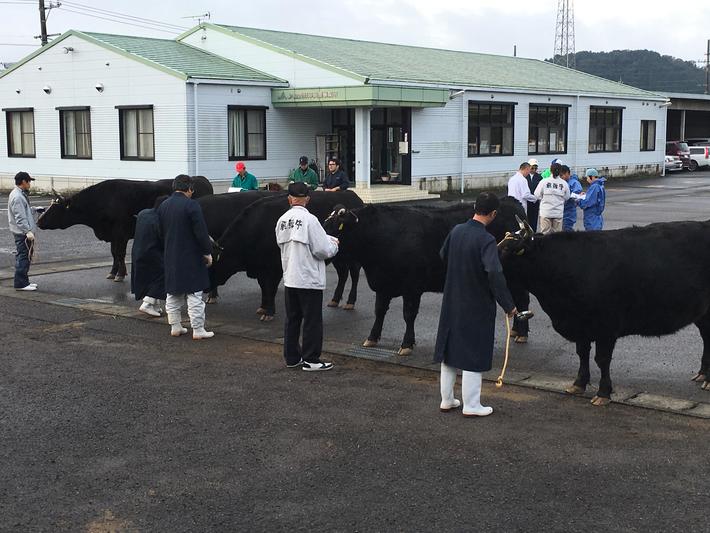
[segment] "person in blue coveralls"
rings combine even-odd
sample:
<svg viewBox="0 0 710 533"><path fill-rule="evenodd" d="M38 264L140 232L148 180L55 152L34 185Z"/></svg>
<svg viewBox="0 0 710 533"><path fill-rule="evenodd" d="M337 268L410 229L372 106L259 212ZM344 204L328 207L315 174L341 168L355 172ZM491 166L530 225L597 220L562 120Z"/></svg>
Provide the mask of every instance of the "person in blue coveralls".
<svg viewBox="0 0 710 533"><path fill-rule="evenodd" d="M574 231L574 227L577 219L577 200L574 198L570 198L564 203L563 222L563 231ZM576 173L571 175L567 181L571 194L580 194L583 189Z"/></svg>
<svg viewBox="0 0 710 533"><path fill-rule="evenodd" d="M604 185L606 178L600 177L596 169L590 167L585 174L587 181L590 185L584 198L579 201L579 207L583 209L583 220L585 231L603 230L603 218L602 214L605 207L605 199L606 195Z"/></svg>

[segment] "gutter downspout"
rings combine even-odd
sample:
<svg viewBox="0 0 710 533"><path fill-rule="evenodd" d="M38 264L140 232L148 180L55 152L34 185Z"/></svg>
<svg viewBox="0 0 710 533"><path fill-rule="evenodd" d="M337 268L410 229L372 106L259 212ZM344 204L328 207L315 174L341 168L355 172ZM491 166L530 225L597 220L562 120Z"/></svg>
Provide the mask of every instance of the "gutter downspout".
<svg viewBox="0 0 710 533"><path fill-rule="evenodd" d="M577 94L576 97L575 120L575 133L574 156L574 166L578 168L578 155L579 133L579 118L580 98L580 94Z"/></svg>
<svg viewBox="0 0 710 533"><path fill-rule="evenodd" d="M195 175L199 175L199 142L198 113L198 95L197 88L199 82L193 81L193 111L194 133L194 141L195 145L194 149L195 157Z"/></svg>
<svg viewBox="0 0 710 533"><path fill-rule="evenodd" d="M463 196L464 192L464 159L466 156L465 131L465 101L466 103L465 92L461 97L461 143L460 166L460 177L461 183L460 188L460 192Z"/></svg>

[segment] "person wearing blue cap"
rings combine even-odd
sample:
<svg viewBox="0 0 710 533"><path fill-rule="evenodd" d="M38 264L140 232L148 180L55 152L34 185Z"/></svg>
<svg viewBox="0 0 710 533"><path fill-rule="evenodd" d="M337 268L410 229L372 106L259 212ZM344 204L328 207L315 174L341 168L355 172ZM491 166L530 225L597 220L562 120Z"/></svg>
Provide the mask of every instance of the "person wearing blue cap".
<svg viewBox="0 0 710 533"><path fill-rule="evenodd" d="M600 177L597 170L593 168L588 168L585 174L589 187L584 198L579 201L579 207L583 209L584 214L583 219L585 231L599 230L603 230L603 218L602 214L605 207L605 199L606 195L604 185L606 178Z"/></svg>
<svg viewBox="0 0 710 533"><path fill-rule="evenodd" d="M574 227L577 219L577 200L574 198L569 198L564 205L562 230L567 232L574 231ZM580 194L583 189L576 173L570 175L569 179L567 181L571 194Z"/></svg>

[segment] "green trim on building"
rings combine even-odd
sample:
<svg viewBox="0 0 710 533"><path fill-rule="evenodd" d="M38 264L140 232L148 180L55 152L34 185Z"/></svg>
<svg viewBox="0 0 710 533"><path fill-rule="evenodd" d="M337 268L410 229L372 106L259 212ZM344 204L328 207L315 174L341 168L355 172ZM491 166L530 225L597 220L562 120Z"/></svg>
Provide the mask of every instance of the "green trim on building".
<svg viewBox="0 0 710 533"><path fill-rule="evenodd" d="M272 88L272 102L275 108L282 107L326 107L330 108L345 107L443 107L449 99L449 89L418 88L386 86L369 86L320 87L291 89Z"/></svg>

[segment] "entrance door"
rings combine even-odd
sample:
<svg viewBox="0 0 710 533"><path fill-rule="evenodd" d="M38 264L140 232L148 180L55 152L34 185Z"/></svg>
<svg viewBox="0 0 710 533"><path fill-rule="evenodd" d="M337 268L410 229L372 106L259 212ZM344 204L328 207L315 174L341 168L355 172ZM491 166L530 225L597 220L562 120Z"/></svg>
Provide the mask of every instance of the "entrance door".
<svg viewBox="0 0 710 533"><path fill-rule="evenodd" d="M411 161L410 140L411 108L378 108L371 111L371 184L411 184Z"/></svg>

